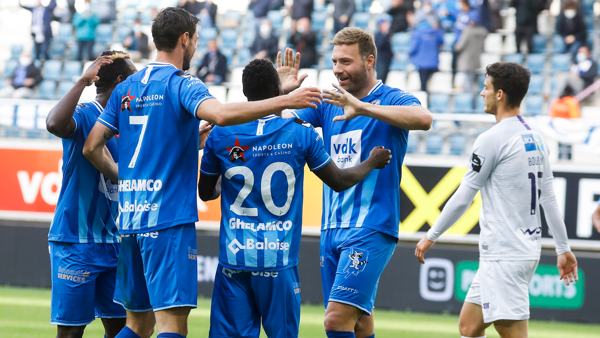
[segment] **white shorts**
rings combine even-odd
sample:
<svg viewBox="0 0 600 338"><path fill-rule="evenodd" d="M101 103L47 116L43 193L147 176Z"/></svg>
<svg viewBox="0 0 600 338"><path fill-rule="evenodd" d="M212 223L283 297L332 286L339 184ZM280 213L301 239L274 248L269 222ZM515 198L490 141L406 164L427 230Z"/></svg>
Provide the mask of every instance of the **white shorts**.
<svg viewBox="0 0 600 338"><path fill-rule="evenodd" d="M465 299L465 302L469 302L481 306L482 308L484 322L489 323L499 320L524 320L529 319L530 314L529 307L529 294L528 287L538 265L539 260L524 260L522 261L480 261L480 265Z"/></svg>

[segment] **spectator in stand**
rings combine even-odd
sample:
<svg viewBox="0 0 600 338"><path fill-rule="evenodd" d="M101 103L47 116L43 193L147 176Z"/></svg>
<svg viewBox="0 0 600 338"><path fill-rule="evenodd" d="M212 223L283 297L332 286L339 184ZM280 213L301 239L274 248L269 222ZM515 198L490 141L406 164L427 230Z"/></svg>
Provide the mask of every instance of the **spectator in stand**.
<svg viewBox="0 0 600 338"><path fill-rule="evenodd" d="M31 98L34 93L34 87L42 81L41 72L34 66L32 56L28 51L24 51L19 58L19 65L15 71L7 81L8 86L0 90L0 98L9 98L22 99Z"/></svg>
<svg viewBox="0 0 600 338"><path fill-rule="evenodd" d="M459 40L462 32L465 27L471 23L474 25L480 25L481 23L480 12L472 8L468 0L460 0L455 7L460 11L456 15L456 19L454 27L455 39L455 45ZM458 55L455 47L453 50L452 69L454 75L457 71L457 65Z"/></svg>
<svg viewBox="0 0 600 338"><path fill-rule="evenodd" d="M423 0L421 4L421 8L416 11L414 15L414 18L412 26L414 28L418 27L422 22L427 22L431 24L435 24L438 28L440 20L439 21L438 13L434 10L432 5L431 0Z"/></svg>
<svg viewBox="0 0 600 338"><path fill-rule="evenodd" d="M208 40L208 53L204 56L203 60L198 69L197 75L203 82L212 83L215 85L220 85L224 80L228 70L226 57L219 51L215 40Z"/></svg>
<svg viewBox="0 0 600 338"><path fill-rule="evenodd" d="M333 0L331 1L334 5L334 9L333 16L334 21L333 34L335 34L339 31L348 26L353 15L355 11L355 4L354 0Z"/></svg>
<svg viewBox="0 0 600 338"><path fill-rule="evenodd" d="M521 53L521 46L524 39L526 41L528 53L533 53L533 37L537 32L537 17L541 9L542 4L541 0L511 0L510 7L514 7L516 10L516 28L515 32L517 53Z"/></svg>
<svg viewBox="0 0 600 338"><path fill-rule="evenodd" d="M206 8L202 8L197 16L200 20L200 21L202 28L213 28L215 25L215 23L210 15L210 14Z"/></svg>
<svg viewBox="0 0 600 338"><path fill-rule="evenodd" d="M74 16L73 21L73 25L75 28L75 36L78 42L78 60L84 60L83 55L85 51L86 56L85 60L94 60L93 50L95 39L95 31L96 27L100 22L99 16L92 11L90 0L85 0L83 7Z"/></svg>
<svg viewBox="0 0 600 338"><path fill-rule="evenodd" d="M413 20L413 15L414 11L413 0L391 0L391 7L387 12L393 17L391 26L392 34L406 31L410 27Z"/></svg>
<svg viewBox="0 0 600 338"><path fill-rule="evenodd" d="M476 87L474 87L474 84L476 72L480 67L480 56L484 51L484 40L488 33L487 29L473 21L469 21L467 25L462 30L460 38L454 46L454 50L457 56L456 68L458 72L464 73L465 77L463 87L462 86L463 92L475 94ZM463 6L466 1L467 0L463 0Z"/></svg>
<svg viewBox="0 0 600 338"><path fill-rule="evenodd" d="M141 31L141 24L140 20L136 20L134 23L132 32L125 38L123 42L123 46L128 49L130 57L133 62L138 62L142 59L149 59L150 49L149 43L149 39L147 35Z"/></svg>
<svg viewBox="0 0 600 338"><path fill-rule="evenodd" d="M444 38L443 33L435 21L424 21L419 24L413 32L409 54L412 64L418 69L421 83L421 91L427 91L427 83L432 74L438 71L439 59L438 57L440 49L444 42Z"/></svg>
<svg viewBox="0 0 600 338"><path fill-rule="evenodd" d="M433 7L437 14L440 19L440 26L443 30L447 32L451 32L454 28L456 17L459 13L459 11L457 8L458 0L433 0Z"/></svg>
<svg viewBox="0 0 600 338"><path fill-rule="evenodd" d="M31 34L33 38L35 46L35 58L40 59L44 58L49 60L49 47L53 36L50 24L53 17L53 11L56 7L56 0L51 0L47 7L43 6L41 0L37 0L37 4L36 7L28 7L21 5L21 7L32 12L32 17Z"/></svg>
<svg viewBox="0 0 600 338"><path fill-rule="evenodd" d="M581 46L577 51L575 63L572 65L569 73L560 73L555 75L558 79L554 96L558 98L568 85L574 92L578 93L593 84L598 71L597 63L594 61L587 46Z"/></svg>
<svg viewBox="0 0 600 338"><path fill-rule="evenodd" d="M572 0L568 0L564 2L563 10L560 14L557 20L557 27L556 29L557 33L563 37L566 46L565 51L570 51L575 56L580 46L585 45L587 38L587 28L583 14L578 11L578 3Z"/></svg>
<svg viewBox="0 0 600 338"><path fill-rule="evenodd" d="M307 18L302 18L298 20L297 19L295 33L291 35L289 43L295 46L296 51L302 54L301 55L300 68L310 68L317 63L316 52L316 41L317 41L315 33L311 31L311 21Z"/></svg>
<svg viewBox="0 0 600 338"><path fill-rule="evenodd" d="M198 5L200 12L200 14L204 8L210 17L213 24L214 25L216 25L216 18L218 7L216 4L214 4L212 0L206 0L208 1L199 2ZM204 28L204 25L202 21L201 22L201 23Z"/></svg>
<svg viewBox="0 0 600 338"><path fill-rule="evenodd" d="M392 60L393 56L390 39L391 37L391 22L387 19L383 18L378 21L378 31L375 36L375 42L377 50L377 56L375 68L376 68L377 78L382 80L385 84L388 75L390 64Z"/></svg>
<svg viewBox="0 0 600 338"><path fill-rule="evenodd" d="M200 3L196 2L196 0L180 0L178 6L179 7L184 9L190 13L196 16L199 15L201 9L200 7Z"/></svg>
<svg viewBox="0 0 600 338"><path fill-rule="evenodd" d="M251 52L254 56L255 59L259 59L266 58L274 62L278 52L278 38L272 34L272 29L271 22L267 19L263 19L261 25L259 29L259 33L256 37L251 47Z"/></svg>
<svg viewBox="0 0 600 338"><path fill-rule="evenodd" d="M259 23L260 23L262 19L266 17L268 12L270 8L270 0L251 0L249 4L249 9L253 11L254 17L256 21L257 19Z"/></svg>
<svg viewBox="0 0 600 338"><path fill-rule="evenodd" d="M314 5L313 0L294 0L291 9L292 15L291 13L292 21L292 27L295 27L295 22L299 19L303 18L307 18L311 19Z"/></svg>
<svg viewBox="0 0 600 338"><path fill-rule="evenodd" d="M567 85L564 89L560 97L556 99L551 103L549 117L566 118L581 118L581 114L579 102L575 99L574 94L575 94L573 89L571 86Z"/></svg>
<svg viewBox="0 0 600 338"><path fill-rule="evenodd" d="M57 6L53 12L54 18L62 23L72 23L73 17L76 11L75 6L75 0L67 0L61 3L57 3Z"/></svg>

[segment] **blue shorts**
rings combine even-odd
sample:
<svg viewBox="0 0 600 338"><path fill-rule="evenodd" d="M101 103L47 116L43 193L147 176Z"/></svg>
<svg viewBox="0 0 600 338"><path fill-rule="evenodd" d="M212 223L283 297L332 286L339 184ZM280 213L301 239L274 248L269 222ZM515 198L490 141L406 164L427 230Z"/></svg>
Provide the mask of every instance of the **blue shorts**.
<svg viewBox="0 0 600 338"><path fill-rule="evenodd" d="M397 238L368 228L346 228L344 229L330 229L322 232L320 239L321 273L325 308L330 301L351 305L362 310L365 314L370 315L373 308L380 276L390 259L396 247Z"/></svg>
<svg viewBox="0 0 600 338"><path fill-rule="evenodd" d="M124 318L126 313L122 306L113 302L117 272L117 261L119 253L119 244L89 244L54 242L49 242L49 251L51 264L52 282L51 315L51 324L65 326L84 326L89 324L96 318Z"/></svg>
<svg viewBox="0 0 600 338"><path fill-rule="evenodd" d="M157 311L177 307L197 307L197 245L195 224L185 224L157 231L138 234L121 236L121 248L118 265L117 288L114 297L115 302L123 305L128 311L135 312Z"/></svg>
<svg viewBox="0 0 600 338"><path fill-rule="evenodd" d="M258 338L260 334L261 320L265 332L269 338L298 338L301 300L299 277L297 267L294 267L279 271L271 271L267 272L234 270L218 265L212 297L209 338L237 337L242 338Z"/></svg>

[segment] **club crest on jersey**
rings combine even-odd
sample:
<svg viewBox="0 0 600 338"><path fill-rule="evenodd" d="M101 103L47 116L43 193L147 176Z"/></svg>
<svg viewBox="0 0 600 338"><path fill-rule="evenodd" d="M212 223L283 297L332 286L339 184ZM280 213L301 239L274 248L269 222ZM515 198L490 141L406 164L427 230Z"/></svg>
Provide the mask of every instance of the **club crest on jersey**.
<svg viewBox="0 0 600 338"><path fill-rule="evenodd" d="M479 173L485 161L485 158L480 155L473 153L471 159L471 169L476 172Z"/></svg>
<svg viewBox="0 0 600 338"><path fill-rule="evenodd" d="M241 146L237 137L235 143L233 147L225 147L231 157L231 162L229 163L233 163L235 160L239 159L246 163L244 152L250 148L250 146Z"/></svg>
<svg viewBox="0 0 600 338"><path fill-rule="evenodd" d="M124 112L122 111L127 110L131 112L131 103L135 97L136 96L130 96L130 90L131 92L130 88L126 96L122 96L121 102L122 104L121 108L121 112Z"/></svg>
<svg viewBox="0 0 600 338"><path fill-rule="evenodd" d="M538 135L528 134L524 134L523 136L522 134L522 139L525 145L525 148L526 152L534 151L538 150L539 151L543 151L544 149L543 142L540 136Z"/></svg>
<svg viewBox="0 0 600 338"><path fill-rule="evenodd" d="M368 262L368 251L359 249L351 248L350 254L348 254L349 259L350 259L345 268L342 272L346 273L346 279L351 275L357 276L361 272L364 270Z"/></svg>

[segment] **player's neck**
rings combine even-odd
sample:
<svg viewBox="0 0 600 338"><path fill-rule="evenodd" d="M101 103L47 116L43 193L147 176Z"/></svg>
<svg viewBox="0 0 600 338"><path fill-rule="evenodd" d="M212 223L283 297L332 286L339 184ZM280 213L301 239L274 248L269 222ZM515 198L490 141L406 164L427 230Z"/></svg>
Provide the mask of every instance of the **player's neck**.
<svg viewBox="0 0 600 338"><path fill-rule="evenodd" d="M507 109L499 107L496 115L495 116L497 123L499 123L503 120L507 118L513 117L519 115L520 115L520 110L518 107L513 109Z"/></svg>
<svg viewBox="0 0 600 338"><path fill-rule="evenodd" d="M355 98L362 99L369 95L370 91L375 87L378 81L377 80L373 73L372 75L368 77L366 82L364 86L358 91L354 93L350 93L357 97Z"/></svg>
<svg viewBox="0 0 600 338"><path fill-rule="evenodd" d="M182 52L176 51L169 53L162 51L158 51L156 62L169 63L175 66L176 68L181 70L183 67L183 57Z"/></svg>

